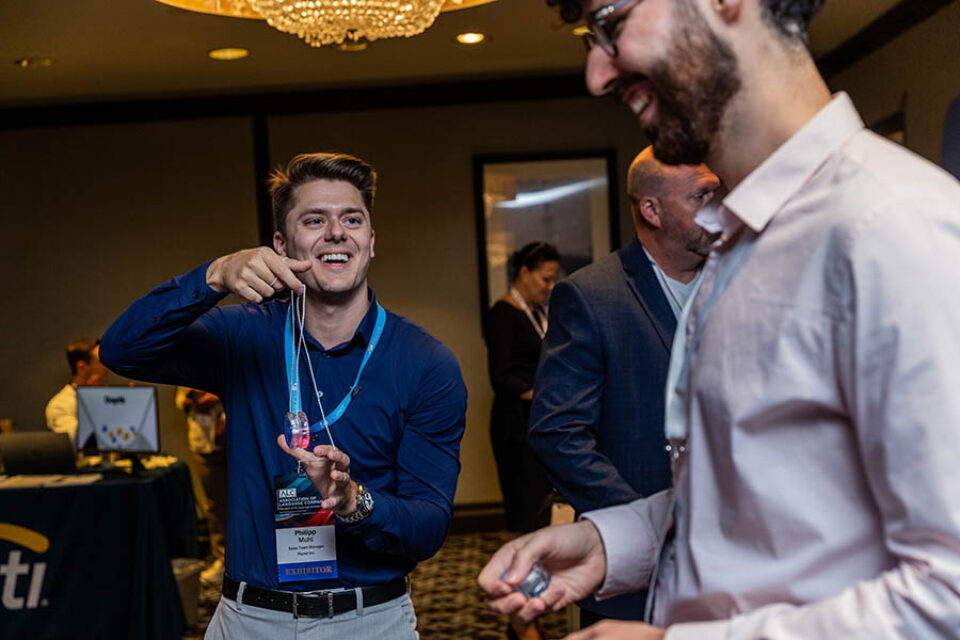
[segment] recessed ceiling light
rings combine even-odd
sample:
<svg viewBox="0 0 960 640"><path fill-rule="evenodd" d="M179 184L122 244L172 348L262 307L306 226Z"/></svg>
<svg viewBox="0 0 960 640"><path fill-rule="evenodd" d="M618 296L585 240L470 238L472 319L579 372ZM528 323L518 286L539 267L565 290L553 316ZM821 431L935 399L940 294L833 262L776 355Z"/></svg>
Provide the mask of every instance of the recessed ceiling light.
<svg viewBox="0 0 960 640"><path fill-rule="evenodd" d="M573 35L578 36L576 37L581 37L590 33L590 28L584 25L576 26L572 31Z"/></svg>
<svg viewBox="0 0 960 640"><path fill-rule="evenodd" d="M22 68L35 67L49 67L54 64L54 60L49 57L32 57L28 58L21 58L13 60L15 65Z"/></svg>
<svg viewBox="0 0 960 640"><path fill-rule="evenodd" d="M212 59L220 61L227 61L241 59L247 57L249 54L249 50L242 48L235 48L229 47L227 48L219 48L208 51L207 55Z"/></svg>
<svg viewBox="0 0 960 640"><path fill-rule="evenodd" d="M485 38L484 33L472 32L457 34L456 39L460 44L471 45L481 43Z"/></svg>

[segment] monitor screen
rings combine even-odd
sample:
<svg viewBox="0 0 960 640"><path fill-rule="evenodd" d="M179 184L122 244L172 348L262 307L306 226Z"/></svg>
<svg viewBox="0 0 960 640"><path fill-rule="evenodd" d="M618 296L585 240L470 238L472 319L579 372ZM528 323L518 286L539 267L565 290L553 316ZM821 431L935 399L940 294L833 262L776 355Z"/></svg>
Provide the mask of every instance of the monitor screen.
<svg viewBox="0 0 960 640"><path fill-rule="evenodd" d="M104 387L91 386L77 388L77 449L89 450L148 453L159 453L159 435L157 411L156 388L151 386L129 387Z"/></svg>

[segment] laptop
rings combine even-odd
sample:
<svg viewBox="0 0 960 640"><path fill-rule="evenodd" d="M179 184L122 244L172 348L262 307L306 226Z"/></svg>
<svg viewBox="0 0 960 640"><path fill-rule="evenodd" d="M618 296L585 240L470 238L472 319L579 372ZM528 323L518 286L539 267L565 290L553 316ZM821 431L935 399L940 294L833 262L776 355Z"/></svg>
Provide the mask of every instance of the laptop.
<svg viewBox="0 0 960 640"><path fill-rule="evenodd" d="M31 431L0 435L0 454L6 474L10 475L29 474L64 474L76 472L76 457L68 435L49 431Z"/></svg>

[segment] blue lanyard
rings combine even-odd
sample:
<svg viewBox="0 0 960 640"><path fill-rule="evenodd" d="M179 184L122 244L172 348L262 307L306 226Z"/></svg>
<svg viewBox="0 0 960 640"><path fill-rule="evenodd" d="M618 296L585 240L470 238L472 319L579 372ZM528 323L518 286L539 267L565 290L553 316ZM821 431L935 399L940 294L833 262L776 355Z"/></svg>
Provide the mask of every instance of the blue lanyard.
<svg viewBox="0 0 960 640"><path fill-rule="evenodd" d="M343 416L356 394L361 375L368 361L375 349L381 337L385 325L386 317L385 311L380 304L376 302L377 314L375 326L354 381L345 396L333 412L326 415L326 421L321 420L311 426L311 430L316 429L321 430L333 424ZM289 411L295 414L301 410L301 401L299 372L295 356L296 352L292 326L293 322L293 301L291 300L285 325L284 339L285 349L285 359L289 392ZM309 357L309 353L305 349L303 357Z"/></svg>

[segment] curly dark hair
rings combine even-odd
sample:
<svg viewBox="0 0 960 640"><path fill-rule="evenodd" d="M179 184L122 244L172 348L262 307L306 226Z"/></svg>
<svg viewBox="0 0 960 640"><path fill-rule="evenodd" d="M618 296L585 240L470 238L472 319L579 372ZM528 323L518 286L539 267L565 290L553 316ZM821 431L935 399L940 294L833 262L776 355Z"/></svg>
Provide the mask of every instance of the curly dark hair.
<svg viewBox="0 0 960 640"><path fill-rule="evenodd" d="M807 39L807 29L812 18L823 5L826 0L760 0L765 20L783 34L791 38L797 38L806 43ZM556 9L564 22L571 23L577 23L583 18L585 0L546 0L548 6Z"/></svg>
<svg viewBox="0 0 960 640"><path fill-rule="evenodd" d="M808 28L811 20L824 4L826 0L762 0L763 14L768 23L775 27L785 36L801 40L804 44L808 44Z"/></svg>

